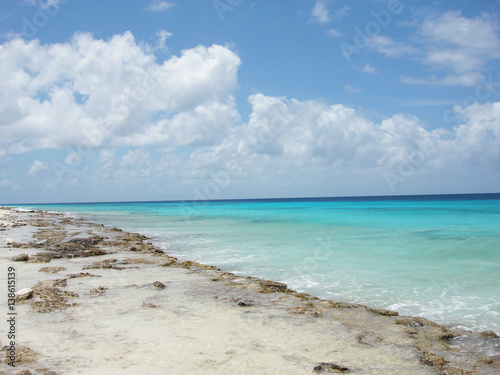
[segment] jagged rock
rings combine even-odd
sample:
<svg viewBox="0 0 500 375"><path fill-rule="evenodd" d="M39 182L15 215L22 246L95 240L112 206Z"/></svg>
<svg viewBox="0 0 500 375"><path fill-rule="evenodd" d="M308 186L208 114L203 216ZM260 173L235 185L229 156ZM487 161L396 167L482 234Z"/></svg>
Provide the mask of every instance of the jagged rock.
<svg viewBox="0 0 500 375"><path fill-rule="evenodd" d="M157 289L164 289L167 287L164 284L159 281L155 281L153 284L153 286Z"/></svg>
<svg viewBox="0 0 500 375"><path fill-rule="evenodd" d="M499 337L495 332L491 331L484 331L480 333L482 337L487 338L499 338Z"/></svg>
<svg viewBox="0 0 500 375"><path fill-rule="evenodd" d="M165 267L169 267L175 265L179 264L178 263L177 259L173 258L172 259L168 259L165 263L160 264L160 266Z"/></svg>
<svg viewBox="0 0 500 375"><path fill-rule="evenodd" d="M261 280L260 279L259 284L261 288L260 292L264 293L279 292L284 292L288 291L287 284L268 280Z"/></svg>
<svg viewBox="0 0 500 375"><path fill-rule="evenodd" d="M22 301L31 298L33 294L33 289L29 288L22 288L24 289L20 289L16 294L15 300L18 301Z"/></svg>
<svg viewBox="0 0 500 375"><path fill-rule="evenodd" d="M84 267L83 270L90 269L108 269L123 270L127 268L115 265L117 261L117 259L107 259L99 262L95 262L91 265Z"/></svg>
<svg viewBox="0 0 500 375"><path fill-rule="evenodd" d="M31 307L36 311L40 313L49 313L55 311L60 311L65 309L70 306L67 302L70 298L74 298L78 297L78 294L72 292L60 290L56 286L66 286L66 279L59 279L57 280L50 280L42 282L33 287L33 298L30 299Z"/></svg>
<svg viewBox="0 0 500 375"><path fill-rule="evenodd" d="M421 361L427 365L436 367L441 368L447 363L449 362L442 357L422 350Z"/></svg>
<svg viewBox="0 0 500 375"><path fill-rule="evenodd" d="M380 309L375 309L369 308L368 310L378 315L387 316L397 316L399 315L398 312L388 310Z"/></svg>
<svg viewBox="0 0 500 375"><path fill-rule="evenodd" d="M28 254L24 253L20 254L13 258L13 261L18 262L25 261L29 260L29 258Z"/></svg>
<svg viewBox="0 0 500 375"><path fill-rule="evenodd" d="M184 261L178 264L182 267L188 269L195 268L207 270L213 270L220 271L220 269L216 267L208 265L206 265L193 261L191 261L187 260L189 261Z"/></svg>
<svg viewBox="0 0 500 375"><path fill-rule="evenodd" d="M334 363L329 363L323 362L313 368L313 371L318 372L336 373L340 373L349 372L350 370L346 367L338 365Z"/></svg>

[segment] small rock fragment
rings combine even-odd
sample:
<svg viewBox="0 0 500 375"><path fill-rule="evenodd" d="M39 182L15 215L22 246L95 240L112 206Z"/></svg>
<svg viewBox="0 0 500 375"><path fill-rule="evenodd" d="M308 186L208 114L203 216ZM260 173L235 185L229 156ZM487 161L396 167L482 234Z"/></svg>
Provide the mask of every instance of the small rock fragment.
<svg viewBox="0 0 500 375"><path fill-rule="evenodd" d="M144 308L157 308L160 306L150 303L143 303L142 306Z"/></svg>
<svg viewBox="0 0 500 375"><path fill-rule="evenodd" d="M28 254L23 253L13 258L13 262L14 261L16 262L27 261L29 258Z"/></svg>
<svg viewBox="0 0 500 375"><path fill-rule="evenodd" d="M157 289L163 289L167 287L162 283L159 281L155 281L153 284L153 286Z"/></svg>
<svg viewBox="0 0 500 375"><path fill-rule="evenodd" d="M31 298L33 294L33 289L29 288L22 288L24 289L20 289L16 294L15 300L18 301L22 301Z"/></svg>
<svg viewBox="0 0 500 375"><path fill-rule="evenodd" d="M313 371L318 372L339 373L349 372L350 370L346 367L338 365L334 363L329 363L323 362L318 365L314 367Z"/></svg>

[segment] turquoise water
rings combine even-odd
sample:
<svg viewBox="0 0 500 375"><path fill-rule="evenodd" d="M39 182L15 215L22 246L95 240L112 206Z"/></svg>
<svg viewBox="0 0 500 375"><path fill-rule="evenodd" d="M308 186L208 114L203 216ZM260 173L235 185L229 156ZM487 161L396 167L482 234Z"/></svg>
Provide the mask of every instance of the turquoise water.
<svg viewBox="0 0 500 375"><path fill-rule="evenodd" d="M372 307L396 310L402 314L423 316L440 323L477 330L493 330L500 334L500 201L498 194L491 199L473 199L463 195L460 200L409 198L402 200L324 200L176 202L46 205L31 207L39 209L75 213L94 221L151 236L155 243L174 256L217 266L240 275L249 275L286 282L290 288L337 301L362 303Z"/></svg>

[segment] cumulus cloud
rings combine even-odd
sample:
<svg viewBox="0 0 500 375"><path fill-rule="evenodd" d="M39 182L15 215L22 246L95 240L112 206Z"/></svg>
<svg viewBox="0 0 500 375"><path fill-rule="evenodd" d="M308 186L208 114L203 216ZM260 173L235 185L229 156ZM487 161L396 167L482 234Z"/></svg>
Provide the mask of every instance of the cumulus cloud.
<svg viewBox="0 0 500 375"><path fill-rule="evenodd" d="M252 110L249 122L233 128L231 132L220 144L197 150L192 154L187 170L198 176L206 176L211 171L225 171L232 176L234 181L251 177L257 181L277 184L283 188L291 184L324 184L339 176L363 175L365 183L371 179L381 181L388 174L398 174L402 165L411 165L416 175L436 175L453 173L460 170L465 175L474 170L500 170L500 103L477 104L466 108L456 107L457 124L451 131L444 128L428 130L419 119L412 115L397 114L378 123L369 120L351 108L341 105L329 105L316 101L301 101L279 97L270 97L257 93L249 98Z"/></svg>
<svg viewBox="0 0 500 375"><path fill-rule="evenodd" d="M15 39L0 46L0 67L3 80L0 90L0 126L2 133L0 150L9 153L21 153L36 149L78 147L84 142L86 147L104 146L110 139L129 140L133 143L131 134L155 134L160 138L144 137L139 143L158 143L157 139L184 144L196 143L194 127L199 126L202 133L214 134L222 132L221 126L230 126L230 120L202 123L195 120L197 116L212 118L219 115L222 107L232 114L234 103L231 94L237 83L237 71L240 64L239 56L225 46L215 45L209 47L201 46L182 51L181 56L173 56L162 62L157 62L155 56L144 46L138 45L130 31L107 40L95 39L87 33L75 34L70 42L62 44L43 45L37 40L27 41ZM174 121L180 121L182 116L187 117L186 131ZM175 135L165 133L174 129ZM189 139L182 139L184 133ZM233 114L232 119L238 118Z"/></svg>
<svg viewBox="0 0 500 375"><path fill-rule="evenodd" d="M321 186L325 195L354 193L355 183L364 186L378 180L378 192L388 192L385 175L401 176L401 166L410 165L414 168L413 176L419 176L431 183L439 176L461 173L461 181L469 181L471 174L481 171L484 176L498 175L500 167L500 103L486 103L454 108L446 123L430 131L417 117L407 114L397 114L376 123L349 106L314 100L299 100L256 93L248 98L251 109L248 118L240 119L233 92L237 86L237 72L241 62L238 56L227 47L217 45L194 47L160 62L147 46L140 46L129 32L100 41L87 34L77 34L68 43L48 45L15 39L0 46L0 74L4 79L0 88L0 154L5 156L40 149L69 149L61 172L70 186L98 191L110 191L108 198L116 200L111 188L134 182L134 193L177 191L180 197L186 199L186 184L230 176L230 186L239 186L239 195L252 196L251 186L265 187L267 191L283 191L280 195L300 195L299 188L304 187L303 192L310 192ZM48 173L38 173L50 167L47 162L35 160L27 175L43 177ZM89 158L77 150L81 146L99 148L99 152ZM358 69L370 74L374 68L367 64ZM357 92L357 87L345 85L346 91ZM59 181L48 185L55 189L64 184Z"/></svg>

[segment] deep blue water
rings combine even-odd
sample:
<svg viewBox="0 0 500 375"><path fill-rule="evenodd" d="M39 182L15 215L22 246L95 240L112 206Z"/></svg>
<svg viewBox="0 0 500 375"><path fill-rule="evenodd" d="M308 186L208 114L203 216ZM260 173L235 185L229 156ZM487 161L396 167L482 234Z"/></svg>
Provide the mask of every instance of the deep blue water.
<svg viewBox="0 0 500 375"><path fill-rule="evenodd" d="M476 195L287 199L175 202L98 203L43 205L29 205L33 208L81 215L87 219L147 235L153 238L155 243L174 256L214 265L236 274L257 276L285 282L292 288L325 298L396 310L403 314L424 316L437 322L479 330L493 330L500 334L500 194Z"/></svg>

